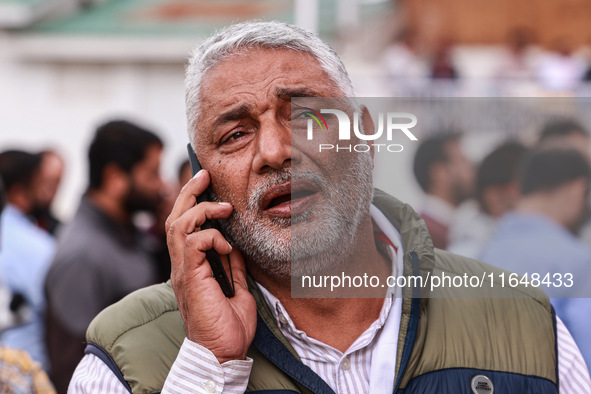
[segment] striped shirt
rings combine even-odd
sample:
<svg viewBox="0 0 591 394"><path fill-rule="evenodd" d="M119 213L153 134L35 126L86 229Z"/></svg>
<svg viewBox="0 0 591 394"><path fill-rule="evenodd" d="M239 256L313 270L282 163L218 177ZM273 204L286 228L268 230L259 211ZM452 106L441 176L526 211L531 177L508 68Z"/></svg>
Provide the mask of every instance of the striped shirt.
<svg viewBox="0 0 591 394"><path fill-rule="evenodd" d="M394 385L398 332L400 323L402 299L389 291L378 318L344 353L309 336L296 328L291 318L279 300L264 288L260 287L281 331L290 342L304 363L323 379L337 393L391 393ZM230 361L223 364L219 363L213 353L197 344L185 339L161 393L243 393L246 388L252 365L252 359ZM559 369L560 394L572 394L591 393L591 382L588 371L579 349L561 320L557 318L558 363ZM86 355L78 366L70 384L69 394L128 393L123 385L100 359L93 355ZM393 267L400 267L403 255L399 234L380 211L372 205L371 214L376 224L394 245L392 249Z"/></svg>

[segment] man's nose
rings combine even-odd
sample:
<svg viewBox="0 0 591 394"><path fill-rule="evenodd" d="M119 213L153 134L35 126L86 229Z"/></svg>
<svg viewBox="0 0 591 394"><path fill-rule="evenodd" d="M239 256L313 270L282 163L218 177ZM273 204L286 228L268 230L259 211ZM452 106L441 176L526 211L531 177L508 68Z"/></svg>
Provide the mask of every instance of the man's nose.
<svg viewBox="0 0 591 394"><path fill-rule="evenodd" d="M253 161L253 167L256 172L264 173L270 170L279 170L291 166L292 160L291 131L289 125L281 123L275 119L263 119L260 123L256 141L256 150L255 157Z"/></svg>

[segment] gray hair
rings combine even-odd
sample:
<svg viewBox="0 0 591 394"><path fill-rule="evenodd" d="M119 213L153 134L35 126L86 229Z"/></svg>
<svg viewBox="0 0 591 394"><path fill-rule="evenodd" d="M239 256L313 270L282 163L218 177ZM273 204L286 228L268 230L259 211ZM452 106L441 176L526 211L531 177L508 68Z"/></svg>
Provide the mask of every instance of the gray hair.
<svg viewBox="0 0 591 394"><path fill-rule="evenodd" d="M336 52L315 35L296 26L280 22L250 22L231 25L208 39L193 51L186 69L186 77L185 82L186 92L185 96L189 137L194 144L192 134L197 130L197 126L200 103L200 90L205 73L223 60L235 54L240 54L242 50L250 48L263 48L286 49L309 54L317 60L322 68L346 97L352 97L354 93L351 81L342 61Z"/></svg>

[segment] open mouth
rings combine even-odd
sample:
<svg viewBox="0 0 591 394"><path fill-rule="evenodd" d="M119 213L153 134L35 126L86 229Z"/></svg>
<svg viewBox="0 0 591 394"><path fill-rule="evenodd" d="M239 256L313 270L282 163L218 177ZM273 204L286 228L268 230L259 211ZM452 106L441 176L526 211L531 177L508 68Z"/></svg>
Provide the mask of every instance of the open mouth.
<svg viewBox="0 0 591 394"><path fill-rule="evenodd" d="M294 181L272 187L265 192L261 202L262 208L264 212L271 216L278 217L290 217L302 212L312 204L318 191L318 187L314 183L307 181Z"/></svg>

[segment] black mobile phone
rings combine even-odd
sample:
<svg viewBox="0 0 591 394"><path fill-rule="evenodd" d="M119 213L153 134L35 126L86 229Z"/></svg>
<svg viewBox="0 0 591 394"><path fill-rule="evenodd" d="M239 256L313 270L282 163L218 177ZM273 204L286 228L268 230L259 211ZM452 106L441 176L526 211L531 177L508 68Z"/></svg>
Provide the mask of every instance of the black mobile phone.
<svg viewBox="0 0 591 394"><path fill-rule="evenodd" d="M231 264L229 269L230 275L230 280L228 277L218 254L213 248L206 251L206 257L211 267L213 276L219 284L225 296L229 298L233 297L235 293L231 268ZM194 175L202 169L195 153L190 144L188 144L187 147L192 173ZM211 184L204 193L197 197L197 204L206 201L212 201L211 194ZM221 231L212 221L207 220L201 225L201 229L216 228Z"/></svg>

